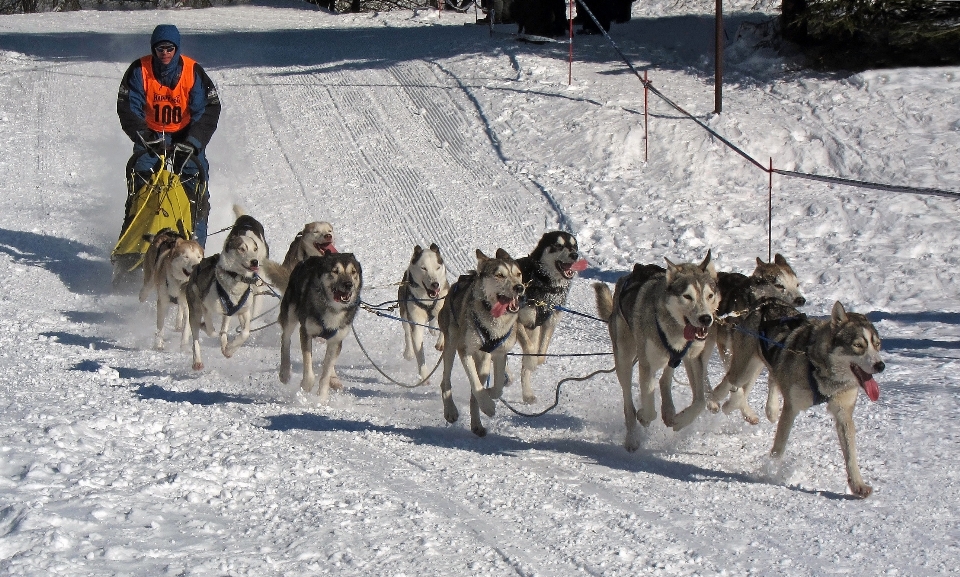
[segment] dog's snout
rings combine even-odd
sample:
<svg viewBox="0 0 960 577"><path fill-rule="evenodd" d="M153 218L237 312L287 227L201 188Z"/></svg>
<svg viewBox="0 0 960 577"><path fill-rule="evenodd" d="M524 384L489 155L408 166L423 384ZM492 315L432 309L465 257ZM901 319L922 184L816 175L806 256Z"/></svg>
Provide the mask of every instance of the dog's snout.
<svg viewBox="0 0 960 577"><path fill-rule="evenodd" d="M805 298L801 296L794 298L794 305L799 307L800 306L804 306L806 302Z"/></svg>
<svg viewBox="0 0 960 577"><path fill-rule="evenodd" d="M873 366L874 373L879 373L884 371L885 367L885 363L882 361L877 361Z"/></svg>
<svg viewBox="0 0 960 577"><path fill-rule="evenodd" d="M698 317L699 322L702 327L707 327L711 325L713 320L712 315L706 315L706 314Z"/></svg>

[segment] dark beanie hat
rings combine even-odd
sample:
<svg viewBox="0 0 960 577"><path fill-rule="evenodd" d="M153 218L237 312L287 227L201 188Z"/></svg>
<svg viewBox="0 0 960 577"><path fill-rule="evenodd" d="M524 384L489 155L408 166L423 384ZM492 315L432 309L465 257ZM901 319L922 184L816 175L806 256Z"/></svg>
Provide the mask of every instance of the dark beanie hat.
<svg viewBox="0 0 960 577"><path fill-rule="evenodd" d="M175 25L169 24L160 24L154 30L151 39L151 49L161 42L169 42L175 45L179 51L181 39L179 31Z"/></svg>

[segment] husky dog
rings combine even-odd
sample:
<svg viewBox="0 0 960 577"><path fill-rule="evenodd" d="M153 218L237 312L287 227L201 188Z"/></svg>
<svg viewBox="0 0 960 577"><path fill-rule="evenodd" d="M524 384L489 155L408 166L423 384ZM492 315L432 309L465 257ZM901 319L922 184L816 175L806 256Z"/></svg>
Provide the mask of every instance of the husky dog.
<svg viewBox="0 0 960 577"><path fill-rule="evenodd" d="M721 359L728 368L734 332L739 329L739 320L763 299L773 298L793 307L803 306L806 302L799 289L799 282L795 273L782 255L777 253L772 262L767 263L758 258L756 268L750 277L737 273L719 272L718 282L722 297L718 313L721 318L730 318L725 322L717 323L716 345ZM751 424L757 424L760 419L748 403L748 395L754 384L755 378L742 388L730 390L727 383L722 383L708 395L708 408L714 413L720 409L719 403L730 393L730 397L723 405L723 411L727 414L739 408L745 420ZM776 387L769 387L767 405L777 404Z"/></svg>
<svg viewBox="0 0 960 577"><path fill-rule="evenodd" d="M157 350L164 350L163 331L170 303L177 304L178 310L175 323L175 330L183 332L184 337L188 336L184 331L188 317L188 307L184 289L192 271L203 258L205 252L197 240L187 240L170 229L163 229L155 235L144 235L144 239L151 243L146 254L144 262L144 283L139 294L139 302L145 302L151 292L155 290L157 297L157 328L154 345ZM181 347L186 347L189 341L185 338L181 338Z"/></svg>
<svg viewBox="0 0 960 577"><path fill-rule="evenodd" d="M734 386L743 386L755 377L764 365L769 371L770 386L779 390L784 400L771 453L775 458L783 454L794 420L800 412L823 402L834 417L847 472L848 484L854 495L865 499L873 490L862 480L857 459L854 424L852 417L859 389L863 389L869 399L875 402L879 397L879 388L872 375L883 371L885 367L880 355L881 341L875 328L865 316L845 310L840 302L835 303L829 320L810 319L792 307L769 297L752 310L743 321L744 330L734 334L730 367L724 379ZM768 407L768 418L775 419L775 409Z"/></svg>
<svg viewBox="0 0 960 577"><path fill-rule="evenodd" d="M616 371L622 390L626 428L625 446L630 452L639 448L636 424L649 425L657 416L654 401L656 372L666 368L676 368L682 361L690 378L693 397L692 404L679 414L675 412L671 392L672 371L666 369L660 379L661 403L664 423L678 430L691 422L705 408L706 366L708 360L703 354L720 298L715 269L709 252L700 265L691 263L675 264L666 258L667 267L664 273L651 272L648 267L638 266L634 272L618 280L614 294L604 282L594 284L599 315L608 320ZM639 413L634 404L631 383L634 362L638 363L641 407Z"/></svg>
<svg viewBox="0 0 960 577"><path fill-rule="evenodd" d="M561 314L556 307L565 305L572 278L586 267L586 261L579 257L577 240L573 235L560 231L552 231L544 234L530 255L516 259L521 271L525 288L525 304L520 311L517 329L517 337L523 353L521 375L522 394L524 403L536 402L531 383L533 371L546 360L546 354Z"/></svg>
<svg viewBox="0 0 960 577"><path fill-rule="evenodd" d="M495 399L499 398L506 381L506 355L516 342L515 326L520 308L520 299L524 293L520 268L503 248L496 250L494 258L487 257L479 248L476 252L478 262L477 269L461 276L449 291L438 317L438 323L446 341L443 353L444 370L440 386L444 409L444 418L450 423L457 421L460 415L452 397L451 375L455 357L459 354L471 388L470 408L472 432L481 438L487 434L480 420L480 411L489 417L495 414ZM488 389L483 387L491 372L492 363L493 385Z"/></svg>
<svg viewBox="0 0 960 577"><path fill-rule="evenodd" d="M194 269L185 287L189 312L189 325L193 341L193 370L203 370L199 340L201 326L208 335L213 335L213 316L219 313L222 317L219 336L222 354L229 359L248 338L257 296L253 287L259 280L258 273L269 252L262 237L262 225L250 216L244 214L235 207L239 215L236 224L226 239L221 253L203 259ZM228 332L231 320L235 316L239 319L241 332L232 342L228 342Z"/></svg>
<svg viewBox="0 0 960 577"><path fill-rule="evenodd" d="M282 263L283 267L292 272L295 266L310 256L321 256L325 254L338 252L333 243L334 237L334 230L329 222L317 221L306 224L303 229L296 235L289 248Z"/></svg>
<svg viewBox="0 0 960 577"><path fill-rule="evenodd" d="M237 218L235 222L228 233L227 240L235 236L248 236L254 239L257 243L259 254L259 260L264 261L269 257L269 247L266 240L264 228L260 222L245 212L244 208L238 205L234 205L233 210Z"/></svg>
<svg viewBox="0 0 960 577"><path fill-rule="evenodd" d="M281 353L279 380L285 384L289 382L291 375L290 341L294 330L299 326L303 365L303 373L300 385L302 390L307 393L312 391L315 379L313 368L313 339L317 337L326 340L326 349L320 371L318 394L321 403L327 402L331 388L337 389L342 388L335 372L335 364L342 349L342 341L349 333L360 302L360 292L362 288L362 267L351 252L308 257L294 268L281 301L278 321L281 327Z"/></svg>
<svg viewBox="0 0 960 577"><path fill-rule="evenodd" d="M444 262L438 245L433 243L426 251L416 244L410 263L403 276L398 292L399 314L404 321L403 326L405 337L404 359L410 360L416 358L421 381L425 381L430 373L426 367L423 346L425 325L437 327L436 319L443 304L450 287ZM444 347L444 338L441 332L435 346L436 350L442 351Z"/></svg>

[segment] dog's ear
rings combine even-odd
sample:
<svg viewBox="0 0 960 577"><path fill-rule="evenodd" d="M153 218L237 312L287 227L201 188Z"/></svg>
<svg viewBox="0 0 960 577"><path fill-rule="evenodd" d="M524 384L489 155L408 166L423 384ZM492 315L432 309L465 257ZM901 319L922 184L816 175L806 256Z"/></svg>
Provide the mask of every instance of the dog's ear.
<svg viewBox="0 0 960 577"><path fill-rule="evenodd" d="M667 257L663 257L667 265L666 276L666 281L668 285L673 281L674 276L678 270L678 266L671 261Z"/></svg>
<svg viewBox="0 0 960 577"><path fill-rule="evenodd" d="M786 259L779 253L777 253L774 258L775 265L776 264L782 266L789 266L787 263Z"/></svg>
<svg viewBox="0 0 960 577"><path fill-rule="evenodd" d="M481 265L485 262L491 259L488 257L479 249L476 249L476 255L478 262L479 265Z"/></svg>
<svg viewBox="0 0 960 577"><path fill-rule="evenodd" d="M705 258L699 266L701 270L708 273L715 279L717 278L717 273L716 269L712 260L712 250L708 250L708 252Z"/></svg>
<svg viewBox="0 0 960 577"><path fill-rule="evenodd" d="M495 254L495 258L503 260L513 260L509 253L502 248L498 248Z"/></svg>
<svg viewBox="0 0 960 577"><path fill-rule="evenodd" d="M843 306L840 301L836 301L832 308L831 319L831 326L835 329L848 320L847 314Z"/></svg>

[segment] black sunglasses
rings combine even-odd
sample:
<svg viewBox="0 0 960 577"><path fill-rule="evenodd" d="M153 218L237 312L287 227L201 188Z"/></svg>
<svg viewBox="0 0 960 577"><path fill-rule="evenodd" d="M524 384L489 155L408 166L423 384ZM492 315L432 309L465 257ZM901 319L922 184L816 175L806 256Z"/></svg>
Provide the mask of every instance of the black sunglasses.
<svg viewBox="0 0 960 577"><path fill-rule="evenodd" d="M176 47L173 45L160 45L155 47L154 51L158 54L171 53L176 51Z"/></svg>

